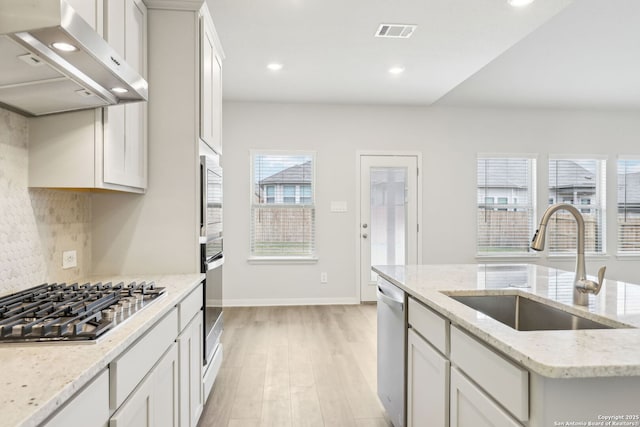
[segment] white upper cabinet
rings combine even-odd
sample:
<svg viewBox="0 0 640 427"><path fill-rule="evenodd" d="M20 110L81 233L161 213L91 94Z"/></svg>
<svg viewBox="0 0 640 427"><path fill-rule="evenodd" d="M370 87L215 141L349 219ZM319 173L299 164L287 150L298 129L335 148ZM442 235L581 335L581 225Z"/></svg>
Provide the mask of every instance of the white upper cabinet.
<svg viewBox="0 0 640 427"><path fill-rule="evenodd" d="M30 119L29 154L29 186L68 189L97 189L144 193L147 185L147 102L141 102L104 108L53 115ZM147 72L147 9L141 0L69 0L70 5L139 73L146 78Z"/></svg>
<svg viewBox="0 0 640 427"><path fill-rule="evenodd" d="M147 148L146 115L147 104L143 102L110 107L104 109L104 133L103 162L105 183L141 188L146 188L146 152ZM147 10L141 0L109 0L105 5L105 38L114 49L141 75L146 77L146 28Z"/></svg>
<svg viewBox="0 0 640 427"><path fill-rule="evenodd" d="M222 96L221 73L221 56L216 46L216 42L217 38L211 17L205 4L202 9L201 26L200 81L201 79L200 110L200 138L219 154L222 154L221 131Z"/></svg>

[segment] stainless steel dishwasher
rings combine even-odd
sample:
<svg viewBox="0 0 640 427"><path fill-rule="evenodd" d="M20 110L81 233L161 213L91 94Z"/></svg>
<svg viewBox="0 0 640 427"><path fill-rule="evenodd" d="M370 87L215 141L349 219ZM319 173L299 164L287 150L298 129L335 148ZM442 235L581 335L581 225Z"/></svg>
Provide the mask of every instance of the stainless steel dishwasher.
<svg viewBox="0 0 640 427"><path fill-rule="evenodd" d="M379 277L377 281L377 389L379 398L385 409L389 419L395 427L403 427L405 418L405 364L406 334L405 328L406 322L406 299L404 291L385 280Z"/></svg>

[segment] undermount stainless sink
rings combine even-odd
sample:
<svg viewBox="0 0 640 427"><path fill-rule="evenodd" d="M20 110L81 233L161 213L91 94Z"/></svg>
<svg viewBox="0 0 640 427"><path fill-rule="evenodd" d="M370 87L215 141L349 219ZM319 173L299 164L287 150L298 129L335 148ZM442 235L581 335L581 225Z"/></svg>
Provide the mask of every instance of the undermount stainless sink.
<svg viewBox="0 0 640 427"><path fill-rule="evenodd" d="M453 299L498 321L518 331L561 330L602 329L627 328L630 326L611 321L612 326L598 322L564 311L541 302L536 301L520 295L501 295L447 295Z"/></svg>

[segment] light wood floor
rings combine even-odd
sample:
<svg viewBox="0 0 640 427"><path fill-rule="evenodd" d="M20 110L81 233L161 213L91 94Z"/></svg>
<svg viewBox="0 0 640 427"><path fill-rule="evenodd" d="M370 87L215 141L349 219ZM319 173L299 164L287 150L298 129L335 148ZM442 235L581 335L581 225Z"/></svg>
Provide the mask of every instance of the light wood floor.
<svg viewBox="0 0 640 427"><path fill-rule="evenodd" d="M316 426L336 427L345 426L370 427L389 427L376 394L376 305L345 306L256 307L225 309L224 354L224 362L197 427L214 427L275 426L279 427Z"/></svg>

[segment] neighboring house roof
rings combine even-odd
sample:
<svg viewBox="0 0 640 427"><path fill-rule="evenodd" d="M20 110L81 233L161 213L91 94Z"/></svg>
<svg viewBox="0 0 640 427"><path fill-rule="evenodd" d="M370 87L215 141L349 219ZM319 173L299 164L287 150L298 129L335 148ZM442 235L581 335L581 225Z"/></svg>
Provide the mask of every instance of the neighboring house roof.
<svg viewBox="0 0 640 427"><path fill-rule="evenodd" d="M478 169L477 174L479 187L510 188L526 188L528 185L528 176L524 167L523 169L523 159L499 158L491 158L484 161L478 162ZM487 166L492 170L499 170L504 171L504 174L491 174L487 175L486 170Z"/></svg>
<svg viewBox="0 0 640 427"><path fill-rule="evenodd" d="M493 159L488 159L483 162L478 162L478 187L509 188L525 188L528 184L528 177L522 163L523 159L498 158ZM550 189L577 188L595 189L596 183L596 175L574 161L566 160L559 169L557 162L550 162L549 167ZM503 175L494 173L487 175L486 170L487 166L493 170L499 170L504 171Z"/></svg>
<svg viewBox="0 0 640 427"><path fill-rule="evenodd" d="M550 181L549 186L551 189L574 188L591 188L595 189L596 183L596 177L594 173L581 166L576 162L565 160L560 168L556 167L558 162L552 161L549 165L549 173Z"/></svg>
<svg viewBox="0 0 640 427"><path fill-rule="evenodd" d="M633 172L635 173L622 174L618 174L617 196L619 201L626 201L626 205L640 205L640 172ZM626 186L626 195L625 192L625 184Z"/></svg>
<svg viewBox="0 0 640 427"><path fill-rule="evenodd" d="M260 185L271 184L280 184L303 183L311 183L312 177L311 162L309 161L302 164L295 165L274 174L263 179L259 182Z"/></svg>

